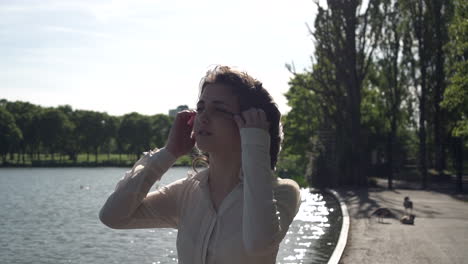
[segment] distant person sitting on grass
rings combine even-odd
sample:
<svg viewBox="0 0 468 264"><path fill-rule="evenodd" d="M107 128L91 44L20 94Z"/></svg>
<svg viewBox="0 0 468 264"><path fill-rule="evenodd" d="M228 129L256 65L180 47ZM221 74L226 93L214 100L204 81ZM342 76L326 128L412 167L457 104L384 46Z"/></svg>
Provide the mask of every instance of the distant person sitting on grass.
<svg viewBox="0 0 468 264"><path fill-rule="evenodd" d="M280 147L282 136L279 111L272 98L259 81L246 74L225 66L218 66L208 72L201 82L197 111L183 111L178 113L173 124L165 147L146 153L122 179L101 210L100 220L109 227L119 229L142 228L162 228L169 227L178 229L177 241L178 263L244 263L275 263L279 246L299 208L300 202L299 188L296 182L288 179L280 179L273 175ZM152 185L159 180L177 159L191 150L195 144L198 148L207 154L208 168L191 176L174 182L169 185L148 194Z"/></svg>

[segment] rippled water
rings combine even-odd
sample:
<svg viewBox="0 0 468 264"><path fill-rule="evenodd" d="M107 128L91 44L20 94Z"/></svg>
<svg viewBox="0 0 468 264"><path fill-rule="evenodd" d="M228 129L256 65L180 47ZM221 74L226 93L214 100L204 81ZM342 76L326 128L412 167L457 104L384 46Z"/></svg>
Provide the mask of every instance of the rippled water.
<svg viewBox="0 0 468 264"><path fill-rule="evenodd" d="M23 168L7 169L0 169L0 235L0 263L174 263L178 262L175 246L177 230L167 229L113 230L101 224L98 218L98 212L117 182L123 176L124 168ZM341 224L341 214L333 198L319 193L311 193L305 189L301 191L303 201L300 210L281 245L277 259L278 263L326 263L335 245ZM158 185L164 185L186 175L187 168L171 168Z"/></svg>
<svg viewBox="0 0 468 264"><path fill-rule="evenodd" d="M277 259L277 263L327 263L337 243L341 228L342 218L341 211L338 203L332 195L327 193L311 192L307 189L301 189L302 203L298 213L290 227L286 236L280 246L280 250Z"/></svg>

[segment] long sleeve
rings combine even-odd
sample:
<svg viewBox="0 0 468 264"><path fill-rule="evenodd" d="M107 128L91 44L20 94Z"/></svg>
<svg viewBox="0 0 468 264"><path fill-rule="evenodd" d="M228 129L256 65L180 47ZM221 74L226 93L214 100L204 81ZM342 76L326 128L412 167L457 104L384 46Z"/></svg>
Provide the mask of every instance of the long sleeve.
<svg viewBox="0 0 468 264"><path fill-rule="evenodd" d="M268 254L278 248L299 208L300 200L299 187L293 180L282 180L278 181L273 174L270 165L270 137L268 132L262 129L256 128L243 128L241 131L242 153L242 164L244 187L243 228L243 238L245 247L249 254L256 255Z"/></svg>
<svg viewBox="0 0 468 264"><path fill-rule="evenodd" d="M114 191L106 201L99 214L101 221L106 225L112 228L121 229L139 228L162 227L172 227L176 228L178 216L177 198L184 181L182 179L149 194L148 193L152 185L171 167L175 160L172 154L163 148L158 151L151 151L147 153L138 161L135 164L131 170L126 172L125 176L119 181Z"/></svg>

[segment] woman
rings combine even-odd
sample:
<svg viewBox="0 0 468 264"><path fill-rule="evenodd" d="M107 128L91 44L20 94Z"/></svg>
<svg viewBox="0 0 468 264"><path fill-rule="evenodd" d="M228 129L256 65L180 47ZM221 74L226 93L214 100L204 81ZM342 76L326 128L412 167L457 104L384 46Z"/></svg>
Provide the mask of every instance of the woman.
<svg viewBox="0 0 468 264"><path fill-rule="evenodd" d="M247 75L225 66L218 66L212 70L202 79L197 112L184 111L177 114L165 147L145 154L117 185L116 189L101 209L100 218L103 223L112 228L122 229L133 228L161 228L170 227L178 229L177 246L179 263L274 263L281 242L298 210L300 202L299 188L295 181L276 178L273 174L280 148L281 136L280 114L275 103L260 82ZM190 151L195 143L199 149L208 154L208 168L191 176L174 182L169 185L148 194L151 187L169 169L176 159Z"/></svg>

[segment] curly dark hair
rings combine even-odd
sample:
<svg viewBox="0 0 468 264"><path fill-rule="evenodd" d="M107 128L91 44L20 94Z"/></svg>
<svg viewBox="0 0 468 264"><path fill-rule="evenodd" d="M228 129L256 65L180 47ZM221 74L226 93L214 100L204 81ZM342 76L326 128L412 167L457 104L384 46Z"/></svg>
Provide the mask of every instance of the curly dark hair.
<svg viewBox="0 0 468 264"><path fill-rule="evenodd" d="M205 87L209 84L223 84L231 88L234 95L238 96L240 105L240 112L253 108L261 108L266 114L267 120L270 125L269 129L270 139L270 150L271 170L275 169L281 147L283 135L281 121L281 114L278 107L269 93L263 86L261 82L244 72L239 71L227 66L218 65L207 72L205 76L201 79L199 97L200 97L203 92ZM206 162L206 159L201 159Z"/></svg>

